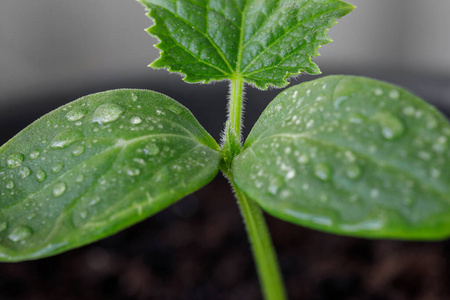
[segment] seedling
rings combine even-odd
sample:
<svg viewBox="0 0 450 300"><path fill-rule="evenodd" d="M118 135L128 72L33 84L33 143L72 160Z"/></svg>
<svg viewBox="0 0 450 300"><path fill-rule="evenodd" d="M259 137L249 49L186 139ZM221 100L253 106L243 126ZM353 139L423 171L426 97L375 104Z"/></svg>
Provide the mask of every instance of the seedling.
<svg viewBox="0 0 450 300"><path fill-rule="evenodd" d="M220 145L206 132L187 109L171 98L153 91L137 90L115 90L87 96L59 108L36 121L0 148L0 258L4 261L20 261L50 256L106 237L156 213L210 182L220 171L227 177L234 191L246 225L266 300L286 298L277 262L261 209L283 220L332 233L364 237L433 240L450 236L450 155L448 150L450 124L437 110L402 88L362 77L331 76L294 86L280 93L267 107L244 142L241 135L244 83L261 89L286 87L288 78L304 72L318 75L319 69L311 60L321 45L331 42L325 32L341 17L349 13L354 6L338 0L194 0L140 0L155 23L148 32L160 39L161 57L150 66L184 74L184 81L205 83L221 80L230 81L228 117Z"/></svg>

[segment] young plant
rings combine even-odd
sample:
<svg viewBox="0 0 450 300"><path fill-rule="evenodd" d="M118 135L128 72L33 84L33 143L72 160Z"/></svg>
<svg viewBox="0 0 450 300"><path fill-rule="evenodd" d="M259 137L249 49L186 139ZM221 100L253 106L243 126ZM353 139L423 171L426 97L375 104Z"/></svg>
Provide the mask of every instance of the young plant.
<svg viewBox="0 0 450 300"><path fill-rule="evenodd" d="M4 261L20 261L50 256L94 241L112 234L158 212L208 183L221 171L228 179L234 191L245 222L266 299L286 299L278 265L261 209L283 220L328 232L362 237L434 240L448 237L450 233L450 154L449 148L450 124L437 110L402 88L362 77L330 76L289 88L278 95L262 114L244 143L241 135L244 83L261 89L286 87L288 78L303 72L318 74L320 69L311 60L321 45L331 42L325 32L341 17L349 13L354 6L339 0L140 0L155 23L148 32L160 39L161 57L150 66L184 74L184 81L205 83L221 80L230 81L228 116L220 147L201 126L187 109L171 98L153 91L135 90L114 90L83 97L40 118L0 148L0 259Z"/></svg>

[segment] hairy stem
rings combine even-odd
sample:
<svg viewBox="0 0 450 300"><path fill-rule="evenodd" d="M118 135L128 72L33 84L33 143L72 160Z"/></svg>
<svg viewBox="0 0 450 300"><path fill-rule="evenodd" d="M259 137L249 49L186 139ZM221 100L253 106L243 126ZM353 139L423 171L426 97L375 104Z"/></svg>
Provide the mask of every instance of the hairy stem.
<svg viewBox="0 0 450 300"><path fill-rule="evenodd" d="M238 155L242 150L242 125L243 99L243 79L237 76L231 80L229 105L228 110L228 116L222 148L222 157L224 162L221 166L221 170L229 180L232 187L245 223L253 253L257 270L264 294L265 300L283 300L287 299L276 256L263 214L258 205L250 199L246 197L242 191L234 184L232 173L232 164L234 157Z"/></svg>
<svg viewBox="0 0 450 300"><path fill-rule="evenodd" d="M229 113L228 117L230 122L229 123L232 127L233 132L240 141L242 137L241 129L242 125L241 120L242 122L243 100L243 84L244 86L243 77L237 76L231 80L230 92L230 96L228 112Z"/></svg>
<svg viewBox="0 0 450 300"><path fill-rule="evenodd" d="M283 300L287 299L282 279L277 260L276 254L274 250L269 232L262 212L259 206L253 201L245 196L241 190L232 183L233 188L244 220L252 248L253 253L260 280L266 300Z"/></svg>

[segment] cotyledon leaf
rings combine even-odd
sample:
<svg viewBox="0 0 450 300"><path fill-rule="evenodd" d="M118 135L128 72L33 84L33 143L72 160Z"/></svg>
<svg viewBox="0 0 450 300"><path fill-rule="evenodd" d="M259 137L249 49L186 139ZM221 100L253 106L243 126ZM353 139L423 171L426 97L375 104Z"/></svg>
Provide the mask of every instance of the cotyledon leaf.
<svg viewBox="0 0 450 300"><path fill-rule="evenodd" d="M136 90L115 90L87 96L55 110L36 121L0 148L0 261L14 261L44 257L102 238L141 220L159 211L209 182L218 172L219 157L217 144L186 108L169 97L152 91Z"/></svg>
<svg viewBox="0 0 450 300"><path fill-rule="evenodd" d="M335 233L367 237L417 239L438 239L450 236L450 123L436 109L404 89L383 82L360 77L330 76L290 88L278 95L266 109L251 132L244 146L245 150L233 162L234 181L248 196L256 201L268 212L282 219L313 228Z"/></svg>
<svg viewBox="0 0 450 300"><path fill-rule="evenodd" d="M137 0L150 10L148 15L156 23L147 31L162 41L157 46L161 51L161 57L150 65L155 68L166 68L170 71L184 73L186 82L208 82L239 77L261 89L266 89L270 86L281 87L288 85L287 78L305 72L316 74L320 73L318 66L310 60L318 55L317 50L322 45L331 41L325 32L336 23L336 19L348 14L354 7L340 0L179 0Z"/></svg>

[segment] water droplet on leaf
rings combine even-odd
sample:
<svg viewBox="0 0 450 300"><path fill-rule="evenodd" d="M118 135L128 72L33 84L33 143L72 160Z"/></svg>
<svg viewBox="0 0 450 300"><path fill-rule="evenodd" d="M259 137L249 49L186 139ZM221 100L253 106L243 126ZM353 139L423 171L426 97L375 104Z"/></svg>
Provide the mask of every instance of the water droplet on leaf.
<svg viewBox="0 0 450 300"><path fill-rule="evenodd" d="M24 226L21 226L14 228L8 236L9 239L14 242L19 242L24 240L30 237L33 233L33 232L30 227Z"/></svg>
<svg viewBox="0 0 450 300"><path fill-rule="evenodd" d="M157 155L160 151L159 147L155 144L151 143L145 146L143 150L146 155L151 156Z"/></svg>
<svg viewBox="0 0 450 300"><path fill-rule="evenodd" d="M101 125L102 124L113 122L117 120L120 117L124 110L121 106L115 104L109 103L108 104L104 104L98 107L94 113L92 118L92 122L95 122Z"/></svg>
<svg viewBox="0 0 450 300"><path fill-rule="evenodd" d="M327 164L325 163L322 163L315 165L314 172L315 177L321 180L322 181L328 181L331 179L332 171L331 167Z"/></svg>
<svg viewBox="0 0 450 300"><path fill-rule="evenodd" d="M66 184L67 183L61 182L55 185L52 192L54 197L59 197L65 193L67 187Z"/></svg>
<svg viewBox="0 0 450 300"><path fill-rule="evenodd" d="M51 148L59 149L63 149L74 143L76 141L83 137L83 135L80 131L76 130L67 130L55 136L51 143Z"/></svg>
<svg viewBox="0 0 450 300"><path fill-rule="evenodd" d="M51 167L52 174L53 173L55 174L60 172L64 166L65 165L61 162L60 162L56 164Z"/></svg>
<svg viewBox="0 0 450 300"><path fill-rule="evenodd" d="M75 147L72 151L72 155L76 157L81 155L83 154L85 150L85 146L83 145L79 145Z"/></svg>
<svg viewBox="0 0 450 300"><path fill-rule="evenodd" d="M283 185L284 183L283 179L282 179L278 177L274 177L270 182L268 188L269 193L273 195L277 195L280 189Z"/></svg>
<svg viewBox="0 0 450 300"><path fill-rule="evenodd" d="M6 189L10 190L14 188L15 186L14 182L12 181L8 181L6 184Z"/></svg>
<svg viewBox="0 0 450 300"><path fill-rule="evenodd" d="M23 179L26 178L31 175L31 170L27 167L23 167L19 172L19 174Z"/></svg>
<svg viewBox="0 0 450 300"><path fill-rule="evenodd" d="M354 164L353 164L347 168L345 173L347 177L354 180L358 179L362 176L362 172L360 167L358 165Z"/></svg>
<svg viewBox="0 0 450 300"><path fill-rule="evenodd" d="M126 170L126 174L130 176L136 176L140 175L140 170L136 168L129 168Z"/></svg>
<svg viewBox="0 0 450 300"><path fill-rule="evenodd" d="M394 89L389 92L389 97L392 99L398 99L400 96L400 92L396 89Z"/></svg>
<svg viewBox="0 0 450 300"><path fill-rule="evenodd" d="M37 172L35 176L38 182L43 182L47 177L47 175L45 171L40 168Z"/></svg>
<svg viewBox="0 0 450 300"><path fill-rule="evenodd" d="M402 122L399 118L392 114L387 112L380 112L374 116L374 119L378 122L381 127L381 131L384 138L390 140L392 140L400 137L404 134L405 130L405 128Z"/></svg>
<svg viewBox="0 0 450 300"><path fill-rule="evenodd" d="M97 204L101 201L101 198L99 196L95 196L90 200L89 205L92 206L93 206Z"/></svg>
<svg viewBox="0 0 450 300"><path fill-rule="evenodd" d="M72 121L76 121L81 119L85 116L85 112L83 110L79 109L74 109L76 110L69 111L66 115L67 120Z"/></svg>
<svg viewBox="0 0 450 300"><path fill-rule="evenodd" d="M130 121L133 125L136 125L142 123L142 119L139 117L135 117L137 116L133 117L132 117Z"/></svg>
<svg viewBox="0 0 450 300"><path fill-rule="evenodd" d="M36 159L40 156L40 152L36 150L32 151L29 155L30 158L34 160L35 159Z"/></svg>
<svg viewBox="0 0 450 300"><path fill-rule="evenodd" d="M340 97L336 99L335 98L334 105L335 109L339 109L342 103L348 99L348 97L347 96L343 96L341 97Z"/></svg>
<svg viewBox="0 0 450 300"><path fill-rule="evenodd" d="M286 174L285 179L288 180L293 178L296 174L295 170L289 170Z"/></svg>
<svg viewBox="0 0 450 300"><path fill-rule="evenodd" d="M304 164L305 164L309 162L309 157L307 156L309 155L303 154L299 156L297 160L299 162L297 163Z"/></svg>
<svg viewBox="0 0 450 300"><path fill-rule="evenodd" d="M181 108L177 107L179 106L172 105L168 107L169 110L175 114L178 115L182 112Z"/></svg>
<svg viewBox="0 0 450 300"><path fill-rule="evenodd" d="M12 169L19 167L23 163L24 159L25 158L23 154L19 153L15 153L17 154L13 154L8 157L7 162L9 168Z"/></svg>

